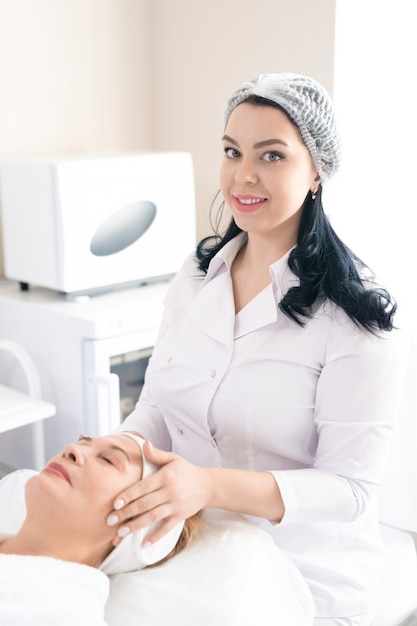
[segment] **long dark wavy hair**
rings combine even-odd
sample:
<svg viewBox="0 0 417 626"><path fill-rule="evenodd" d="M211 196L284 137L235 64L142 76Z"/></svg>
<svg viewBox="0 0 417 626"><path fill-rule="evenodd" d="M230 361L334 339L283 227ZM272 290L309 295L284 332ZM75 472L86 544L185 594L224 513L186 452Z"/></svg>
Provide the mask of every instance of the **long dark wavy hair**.
<svg viewBox="0 0 417 626"><path fill-rule="evenodd" d="M299 279L300 284L289 289L279 304L280 309L290 318L301 326L313 315L313 306L318 300L327 298L342 308L356 325L373 333L379 330L391 331L397 306L394 300L387 290L381 287L373 286L369 279L364 280L361 275L366 268L365 264L342 242L333 229L323 209L322 200L322 190L320 184L315 199L309 191L304 204L298 235L297 244L290 253L288 261L289 267ZM216 227L215 234L204 238L198 243L196 251L199 269L206 273L211 260L224 245L242 232L232 218L224 234L220 235Z"/></svg>

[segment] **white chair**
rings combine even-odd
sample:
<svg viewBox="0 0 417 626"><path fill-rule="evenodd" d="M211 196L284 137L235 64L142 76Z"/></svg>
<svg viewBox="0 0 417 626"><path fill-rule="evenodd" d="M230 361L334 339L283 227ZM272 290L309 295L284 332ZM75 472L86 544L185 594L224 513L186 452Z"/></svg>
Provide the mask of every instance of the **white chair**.
<svg viewBox="0 0 417 626"><path fill-rule="evenodd" d="M43 420L56 414L56 406L41 399L41 386L37 370L33 361L29 355L20 344L11 340L0 340L0 351L5 351L12 355L19 363L24 373L28 389L28 395L12 389L8 386L0 385L0 433L14 429L27 424L32 424L32 439L33 461L34 468L40 470L45 463Z"/></svg>
<svg viewBox="0 0 417 626"><path fill-rule="evenodd" d="M417 345L414 341L406 385L397 428L395 429L392 450L380 496L380 512L381 529L386 551L383 569L383 583L380 593L378 611L371 626L401 626L412 615L417 615L417 556L416 552L417 522Z"/></svg>

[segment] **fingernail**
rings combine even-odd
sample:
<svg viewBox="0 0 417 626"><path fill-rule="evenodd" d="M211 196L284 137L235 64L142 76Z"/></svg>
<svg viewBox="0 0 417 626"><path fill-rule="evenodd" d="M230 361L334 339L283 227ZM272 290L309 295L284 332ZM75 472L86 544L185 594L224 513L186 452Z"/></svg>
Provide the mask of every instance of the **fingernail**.
<svg viewBox="0 0 417 626"><path fill-rule="evenodd" d="M148 541L146 542L141 546L145 549L148 548L153 544L149 541Z"/></svg>
<svg viewBox="0 0 417 626"><path fill-rule="evenodd" d="M124 505L125 504L123 500L121 499L119 499L115 501L114 506L115 510L120 510Z"/></svg>
<svg viewBox="0 0 417 626"><path fill-rule="evenodd" d="M129 527L125 526L119 529L117 534L121 537L124 537L130 533L130 531Z"/></svg>
<svg viewBox="0 0 417 626"><path fill-rule="evenodd" d="M107 519L107 524L110 526L112 526L118 523L118 516L114 514L111 514Z"/></svg>

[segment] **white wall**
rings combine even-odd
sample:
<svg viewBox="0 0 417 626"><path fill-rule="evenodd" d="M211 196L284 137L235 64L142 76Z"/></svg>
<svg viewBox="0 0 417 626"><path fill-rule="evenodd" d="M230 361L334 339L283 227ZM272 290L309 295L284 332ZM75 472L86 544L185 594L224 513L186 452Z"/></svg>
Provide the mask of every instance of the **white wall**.
<svg viewBox="0 0 417 626"><path fill-rule="evenodd" d="M262 72L289 70L313 75L331 90L333 70L334 0L226 0L75 0L0 0L0 157L152 149L188 150L194 154L199 237L208 233L208 205L218 186L217 173L221 155L219 138L222 130L222 106L227 95L244 80ZM2 258L0 245L0 278L2 274Z"/></svg>
<svg viewBox="0 0 417 626"><path fill-rule="evenodd" d="M331 91L333 74L334 19L335 0L218 0L157 0L152 4L153 96L153 142L157 149L182 149L191 151L194 157L197 186L198 230L200 235L209 233L208 212L209 204L218 187L218 170L222 153L220 138L223 130L223 104L229 94L243 82L260 73L290 71L313 75Z"/></svg>
<svg viewBox="0 0 417 626"><path fill-rule="evenodd" d="M148 0L0 0L0 155L45 154L51 151L69 152L135 148L139 143L149 144L150 136L147 120L150 114L150 102L143 90L143 84L147 84L150 61Z"/></svg>
<svg viewBox="0 0 417 626"><path fill-rule="evenodd" d="M417 306L417 292L414 286L416 265L415 257L416 171L417 119L416 112L416 74L417 42L415 30L415 5L409 0L337 0L336 23L334 96L343 142L343 165L340 175L335 179L332 202L332 220L341 236L377 273L399 301L398 323L415 328L414 316Z"/></svg>

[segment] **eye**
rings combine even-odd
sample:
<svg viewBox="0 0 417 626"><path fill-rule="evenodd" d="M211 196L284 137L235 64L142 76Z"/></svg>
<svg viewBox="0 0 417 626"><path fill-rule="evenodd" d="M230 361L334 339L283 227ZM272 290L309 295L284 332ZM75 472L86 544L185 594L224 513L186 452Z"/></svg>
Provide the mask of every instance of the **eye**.
<svg viewBox="0 0 417 626"><path fill-rule="evenodd" d="M262 156L262 159L268 162L274 163L279 161L283 159L284 157L280 153L273 151L269 151Z"/></svg>
<svg viewBox="0 0 417 626"><path fill-rule="evenodd" d="M106 456L101 455L100 458L108 464L112 465L116 465L115 464L111 458Z"/></svg>
<svg viewBox="0 0 417 626"><path fill-rule="evenodd" d="M234 148L226 147L224 150L227 158L232 159L238 158L240 155L239 151Z"/></svg>

